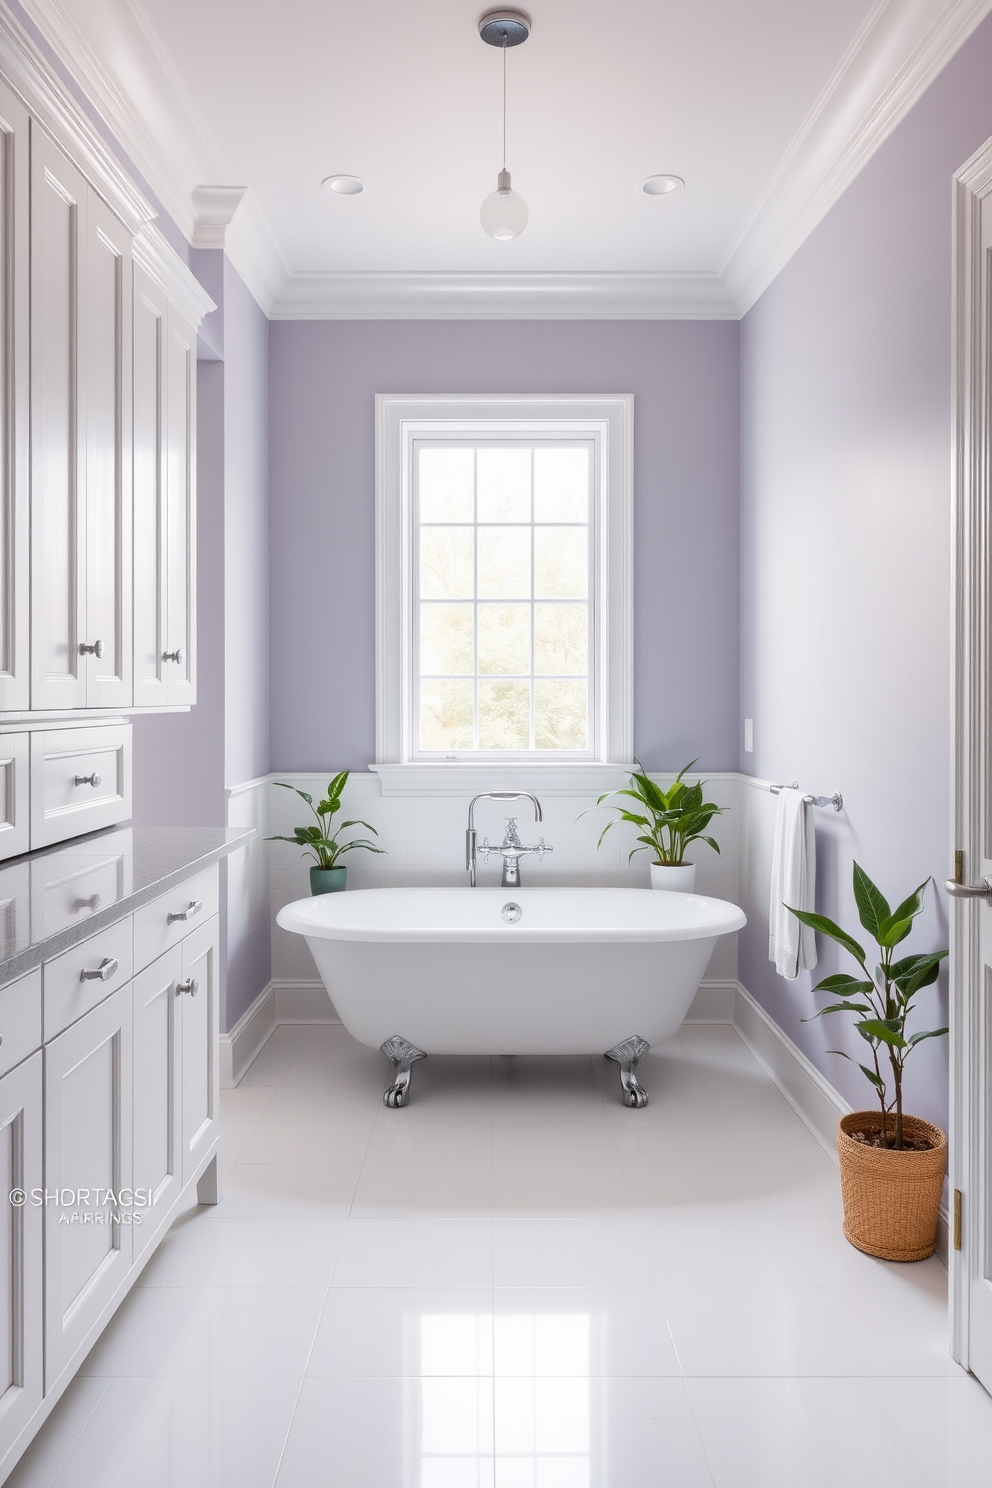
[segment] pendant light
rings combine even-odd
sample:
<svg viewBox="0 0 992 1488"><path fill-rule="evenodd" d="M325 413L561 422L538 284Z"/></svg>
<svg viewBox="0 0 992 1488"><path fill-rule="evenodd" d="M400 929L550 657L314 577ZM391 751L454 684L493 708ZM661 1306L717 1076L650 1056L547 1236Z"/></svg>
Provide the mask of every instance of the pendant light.
<svg viewBox="0 0 992 1488"><path fill-rule="evenodd" d="M489 45L501 48L503 55L503 165L497 177L497 189L483 201L480 212L480 220L485 232L499 241L510 240L520 235L526 227L529 215L527 205L520 195L512 190L510 173L506 167L506 52L509 47L522 44L530 35L530 20L520 12L496 11L483 16L479 24L480 37Z"/></svg>

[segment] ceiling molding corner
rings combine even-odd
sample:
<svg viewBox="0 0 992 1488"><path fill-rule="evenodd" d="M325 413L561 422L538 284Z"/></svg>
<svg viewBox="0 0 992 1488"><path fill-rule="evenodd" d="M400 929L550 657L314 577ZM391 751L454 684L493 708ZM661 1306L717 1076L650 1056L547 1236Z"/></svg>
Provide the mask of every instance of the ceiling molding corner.
<svg viewBox="0 0 992 1488"><path fill-rule="evenodd" d="M216 185L197 185L192 192L192 205L194 220L192 246L196 248L224 248L227 229L247 192L247 186Z"/></svg>
<svg viewBox="0 0 992 1488"><path fill-rule="evenodd" d="M906 0L898 6L879 0L820 96L728 252L721 273L740 317L747 313L880 148L992 8L992 0Z"/></svg>

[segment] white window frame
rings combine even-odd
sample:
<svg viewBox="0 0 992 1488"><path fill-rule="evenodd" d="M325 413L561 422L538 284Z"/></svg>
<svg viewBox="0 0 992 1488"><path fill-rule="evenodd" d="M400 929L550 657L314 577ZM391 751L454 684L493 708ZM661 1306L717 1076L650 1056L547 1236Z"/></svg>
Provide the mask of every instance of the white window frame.
<svg viewBox="0 0 992 1488"><path fill-rule="evenodd" d="M526 779L540 780L544 791L581 792L597 789L632 758L632 599L633 395L488 397L471 395L427 396L376 395L376 764L384 793L463 793L469 790L507 788ZM594 623L595 709L592 758L576 762L536 752L506 760L469 752L454 761L415 760L413 721L413 462L415 440L497 436L520 439L537 436L592 439L594 447L598 579L590 602Z"/></svg>

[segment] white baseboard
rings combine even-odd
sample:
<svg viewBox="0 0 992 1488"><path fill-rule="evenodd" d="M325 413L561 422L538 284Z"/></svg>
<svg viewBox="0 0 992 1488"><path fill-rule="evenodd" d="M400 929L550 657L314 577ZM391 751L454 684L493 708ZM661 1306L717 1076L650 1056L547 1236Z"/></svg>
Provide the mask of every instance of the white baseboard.
<svg viewBox="0 0 992 1488"><path fill-rule="evenodd" d="M281 979L269 981L230 1031L220 1035L220 1079L222 1088L231 1088L237 1085L276 1027L282 1024L340 1023L339 1019L320 980L297 980Z"/></svg>
<svg viewBox="0 0 992 1488"><path fill-rule="evenodd" d="M695 1023L704 1022L732 1023L734 1019L734 1001L738 983L733 979L704 979L699 988L684 1021Z"/></svg>

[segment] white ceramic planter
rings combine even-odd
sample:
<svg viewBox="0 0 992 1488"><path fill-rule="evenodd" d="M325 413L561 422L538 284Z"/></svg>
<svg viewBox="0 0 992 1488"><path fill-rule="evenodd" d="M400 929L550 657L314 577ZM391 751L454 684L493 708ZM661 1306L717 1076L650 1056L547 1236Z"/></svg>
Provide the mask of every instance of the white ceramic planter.
<svg viewBox="0 0 992 1488"><path fill-rule="evenodd" d="M694 892L695 884L696 864L686 863L675 866L650 863L651 887L655 889L690 893Z"/></svg>

